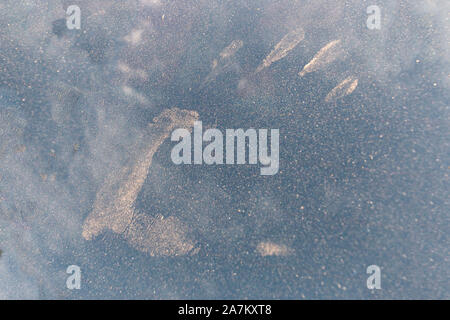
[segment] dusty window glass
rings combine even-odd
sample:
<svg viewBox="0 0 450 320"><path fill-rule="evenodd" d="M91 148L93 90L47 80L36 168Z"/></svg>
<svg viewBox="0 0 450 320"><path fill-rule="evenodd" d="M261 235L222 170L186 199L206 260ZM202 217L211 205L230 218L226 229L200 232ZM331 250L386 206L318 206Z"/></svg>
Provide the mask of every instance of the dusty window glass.
<svg viewBox="0 0 450 320"><path fill-rule="evenodd" d="M219 1L113 0L80 1L60 0L38 1L1 0L0 5L0 299L83 299L92 298L199 299L448 298L449 160L449 2L444 0L428 1L287 1Z"/></svg>

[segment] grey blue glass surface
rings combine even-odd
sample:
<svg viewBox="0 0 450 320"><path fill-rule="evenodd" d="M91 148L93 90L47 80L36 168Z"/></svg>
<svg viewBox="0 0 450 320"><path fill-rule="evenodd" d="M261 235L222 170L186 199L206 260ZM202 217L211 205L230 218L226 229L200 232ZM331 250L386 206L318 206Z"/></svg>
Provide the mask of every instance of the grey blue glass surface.
<svg viewBox="0 0 450 320"><path fill-rule="evenodd" d="M379 299L450 298L449 259L449 74L449 1L338 1L144 0L46 1L0 0L0 298L7 299ZM272 176L262 176L257 165L175 165L170 158L174 143L167 139L156 152L134 209L157 219L175 217L185 224L196 249L188 254L173 256L152 256L130 246L120 235L107 231L89 241L82 237L82 226L106 177L126 162L134 145L153 118L172 106L197 112L206 128L275 128L280 130L280 171ZM302 69L322 47L334 40L340 40L344 55L323 69L299 76ZM260 71L254 72L284 35L297 28L304 29L304 38L282 58ZM331 102L323 101L329 92L349 75L359 80L353 93ZM213 62L234 39L244 43L210 79ZM68 30L66 23L66 7L75 4L81 8L81 29ZM372 264L381 267L381 290L368 290L366 268ZM68 265L81 267L81 290L69 290L66 286ZM370 4L381 7L381 29L370 30L366 23ZM282 251L267 255L258 250L261 243L276 243Z"/></svg>

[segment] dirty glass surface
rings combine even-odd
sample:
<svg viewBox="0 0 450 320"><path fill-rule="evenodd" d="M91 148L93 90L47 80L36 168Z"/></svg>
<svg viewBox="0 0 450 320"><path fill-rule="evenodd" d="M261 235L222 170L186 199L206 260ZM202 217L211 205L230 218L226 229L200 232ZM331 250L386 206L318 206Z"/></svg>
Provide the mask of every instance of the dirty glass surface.
<svg viewBox="0 0 450 320"><path fill-rule="evenodd" d="M448 1L274 0L249 1L83 0L0 0L0 299L330 299L449 298L449 38ZM242 143L227 134L241 128Z"/></svg>

